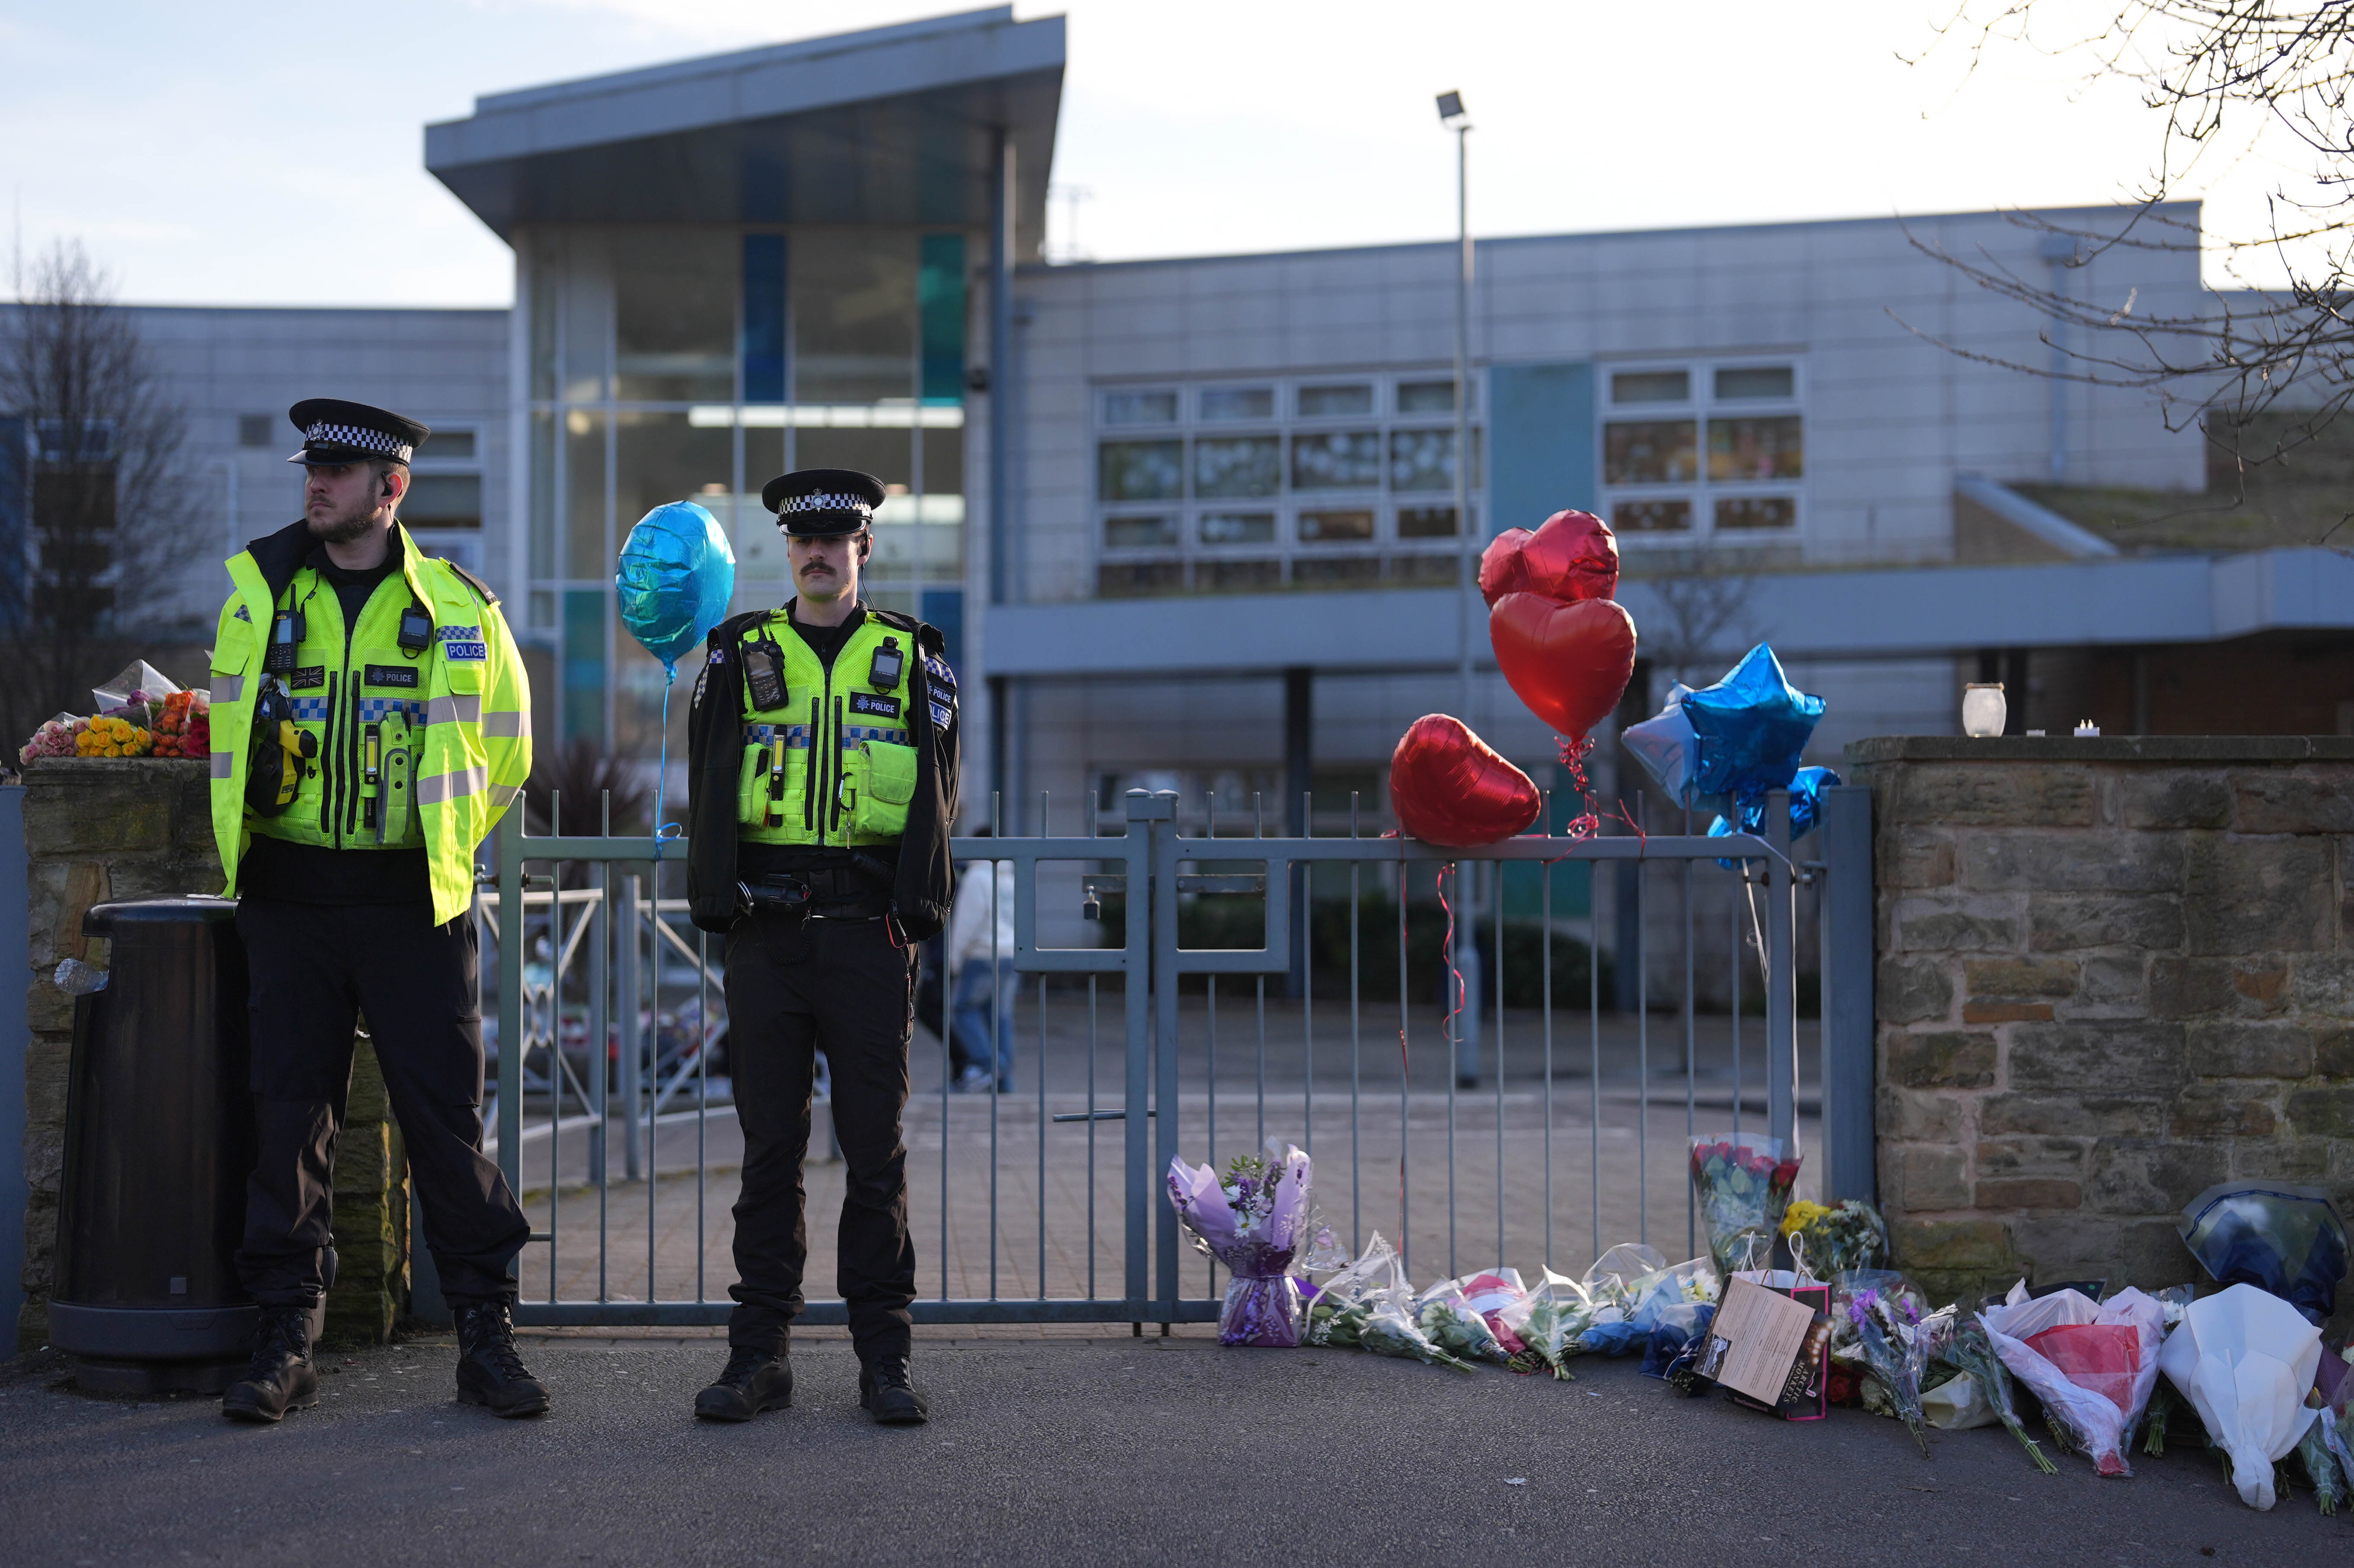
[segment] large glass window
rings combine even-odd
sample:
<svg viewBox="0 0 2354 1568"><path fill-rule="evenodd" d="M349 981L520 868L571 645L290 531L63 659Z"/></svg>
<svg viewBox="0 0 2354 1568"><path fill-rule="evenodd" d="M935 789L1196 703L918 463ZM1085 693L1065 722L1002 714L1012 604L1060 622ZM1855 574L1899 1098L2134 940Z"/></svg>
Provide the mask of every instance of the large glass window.
<svg viewBox="0 0 2354 1568"><path fill-rule="evenodd" d="M1801 524L1804 441L1799 366L1783 362L1631 366L1607 374L1608 397L1598 417L1606 513L1615 528L1636 542L1646 536L1689 539L1722 534L1755 542L1790 533Z"/></svg>
<svg viewBox="0 0 2354 1568"><path fill-rule="evenodd" d="M1610 485L1688 482L1698 476L1696 420L1611 421L1604 429L1605 482Z"/></svg>
<svg viewBox="0 0 2354 1568"><path fill-rule="evenodd" d="M864 404L914 396L917 389L917 294L919 260L915 236L891 230L814 229L794 235L790 281L795 336L794 398L800 404Z"/></svg>
<svg viewBox="0 0 2354 1568"><path fill-rule="evenodd" d="M1108 502L1178 499L1183 496L1183 442L1176 440L1107 441L1099 446L1098 498Z"/></svg>
<svg viewBox="0 0 2354 1568"><path fill-rule="evenodd" d="M1097 592L1104 595L1455 582L1458 573L1454 381L1445 372L1419 372L1265 383L1107 387L1096 392ZM1470 424L1470 488L1481 486L1481 429Z"/></svg>
<svg viewBox="0 0 2354 1568"><path fill-rule="evenodd" d="M730 349L737 334L737 288L740 269L740 241L733 232L718 230L623 230L617 231L610 241L615 307L615 396L621 400L730 400L735 395L735 357Z"/></svg>
<svg viewBox="0 0 2354 1568"><path fill-rule="evenodd" d="M616 416L616 533L622 535L653 507L677 501L703 501L707 494L724 495L732 489L732 441L729 430L694 427L687 414L626 411Z"/></svg>
<svg viewBox="0 0 2354 1568"><path fill-rule="evenodd" d="M742 397L747 404L782 403L786 398L788 360L786 344L787 299L786 294L787 267L786 237L776 234L748 234L742 237L741 357Z"/></svg>
<svg viewBox="0 0 2354 1568"><path fill-rule="evenodd" d="M1103 403L1103 422L1108 426L1158 425L1175 423L1178 417L1178 397L1174 391L1147 390L1143 391L1112 391L1105 394Z"/></svg>
<svg viewBox="0 0 2354 1568"><path fill-rule="evenodd" d="M1275 399L1272 387L1232 388L1206 388L1200 393L1199 418L1204 422L1273 419L1275 413Z"/></svg>
<svg viewBox="0 0 2354 1568"><path fill-rule="evenodd" d="M1372 414L1374 404L1373 388L1366 384L1310 386L1299 387L1298 394L1298 411L1301 418L1352 417Z"/></svg>
<svg viewBox="0 0 2354 1568"><path fill-rule="evenodd" d="M1709 478L1713 482L1795 479L1802 476L1801 421L1797 415L1754 418L1712 418L1709 427Z"/></svg>
<svg viewBox="0 0 2354 1568"><path fill-rule="evenodd" d="M616 542L646 510L689 498L706 505L736 536L739 606L778 602L790 591L780 547L757 494L768 478L797 467L840 466L875 473L887 489L867 578L875 602L891 609L955 608L962 561L967 236L889 228L749 230L717 228L533 229L518 238L528 270L527 558L532 625L559 641L563 688L547 705L567 734L611 744L652 735L645 704L659 701L659 673L617 646L610 605ZM454 552L482 509L480 468L436 444L421 456L408 515ZM1173 460L1181 493L1185 457Z"/></svg>
<svg viewBox="0 0 2354 1568"><path fill-rule="evenodd" d="M1199 440L1194 442L1194 495L1207 499L1273 496L1280 491L1282 478L1279 438L1270 436Z"/></svg>
<svg viewBox="0 0 2354 1568"><path fill-rule="evenodd" d="M605 579L612 572L612 556L607 539L608 494L607 490L606 416L601 412L573 408L565 416L564 467L566 481L566 576L577 579Z"/></svg>
<svg viewBox="0 0 2354 1568"><path fill-rule="evenodd" d="M1295 489L1303 491L1379 488L1382 482L1380 433L1369 430L1294 435L1291 441L1291 482Z"/></svg>

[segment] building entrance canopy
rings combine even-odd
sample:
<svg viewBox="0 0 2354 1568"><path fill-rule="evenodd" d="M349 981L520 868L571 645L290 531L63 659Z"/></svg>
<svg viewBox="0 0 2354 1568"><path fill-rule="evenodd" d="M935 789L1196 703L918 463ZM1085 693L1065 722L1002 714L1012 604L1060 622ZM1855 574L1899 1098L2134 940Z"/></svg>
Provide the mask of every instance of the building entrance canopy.
<svg viewBox="0 0 2354 1568"><path fill-rule="evenodd" d="M1040 246L1065 59L1063 18L1016 22L1006 6L480 98L471 118L426 127L426 165L493 230L512 240L515 228L544 224L912 225L985 228L992 215L996 132L1004 132L1015 150L1016 259L1034 259Z"/></svg>

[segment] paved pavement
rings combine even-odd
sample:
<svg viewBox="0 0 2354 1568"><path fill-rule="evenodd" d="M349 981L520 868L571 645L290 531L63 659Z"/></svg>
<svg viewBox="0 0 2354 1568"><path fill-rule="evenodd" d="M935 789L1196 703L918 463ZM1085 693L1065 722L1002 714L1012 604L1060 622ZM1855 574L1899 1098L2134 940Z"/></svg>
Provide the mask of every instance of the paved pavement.
<svg viewBox="0 0 2354 1568"><path fill-rule="evenodd" d="M1577 1383L1450 1372L1343 1351L1228 1351L1205 1338L974 1337L920 1336L917 1366L937 1419L917 1431L873 1428L854 1408L854 1363L838 1335L800 1340L798 1404L739 1428L695 1424L686 1403L725 1356L716 1340L543 1339L526 1355L556 1390L557 1410L539 1421L503 1424L451 1400L451 1347L431 1340L330 1358L329 1398L273 1429L230 1425L207 1400L132 1403L75 1394L54 1357L0 1364L0 1555L12 1564L252 1563L1523 1563L1854 1564L2344 1562L2354 1544L2354 1517L2321 1518L2303 1494L2262 1515L2239 1505L2214 1458L2195 1448L2137 1462L2134 1478L2102 1482L2079 1457L2044 1478L1999 1430L1941 1435L1925 1462L1895 1423L1844 1410L1823 1425L1783 1425L1712 1400L1680 1401L1627 1362L1584 1363Z"/></svg>

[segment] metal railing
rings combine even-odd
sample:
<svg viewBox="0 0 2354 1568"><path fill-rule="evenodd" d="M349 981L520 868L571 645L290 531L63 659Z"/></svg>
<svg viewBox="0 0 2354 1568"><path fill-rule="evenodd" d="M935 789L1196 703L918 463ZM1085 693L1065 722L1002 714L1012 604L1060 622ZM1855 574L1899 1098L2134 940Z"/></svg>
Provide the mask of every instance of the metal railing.
<svg viewBox="0 0 2354 1568"><path fill-rule="evenodd" d="M922 1322L1179 1322L1214 1319L1222 1292L1213 1266L1187 1262L1161 1179L1172 1162L1231 1154L1235 1127L1299 1144L1318 1160L1316 1196L1337 1234L1357 1244L1376 1225L1398 1240L1418 1275L1512 1261L1579 1266L1617 1240L1702 1246L1683 1174L1687 1137L1730 1124L1808 1142L1807 1188L1830 1197L1872 1195L1872 836L1867 793L1826 790L1819 859L1793 862L1786 836L1524 837L1466 852L1351 829L1342 836L1233 836L1208 810L1188 833L1174 794L1131 791L1116 824L1087 805L1080 834L954 840L959 865L991 861L1013 869L1013 950L1002 953L993 919L982 1028L1012 1088L970 1094L953 1071L955 974L944 975L938 1048L918 1038L907 1122ZM496 1157L534 1218L517 1320L537 1324L686 1325L725 1321L737 1130L726 1065L723 946L685 919L683 842L616 836L530 837L516 824L500 835L496 884L480 907L496 959ZM1607 955L1641 973L1633 1016L1606 1011L1596 872L1632 862L1633 949ZM1824 1006L1812 1053L1797 1009L1800 886L1817 890ZM1727 1012L1696 1007L1702 936L1722 914L1723 947ZM840 1191L819 1142L809 1171L811 1229L823 1239ZM1680 896L1664 967L1650 916L1661 880ZM1256 906L1258 945L1185 945L1185 927L1231 940ZM842 1301L812 1299L804 1321L843 1322ZM993 987L1010 959L1018 1004L1002 1009ZM1583 953L1584 996L1556 994L1556 969L1573 977ZM832 1278L829 1245L812 1247L811 1282Z"/></svg>

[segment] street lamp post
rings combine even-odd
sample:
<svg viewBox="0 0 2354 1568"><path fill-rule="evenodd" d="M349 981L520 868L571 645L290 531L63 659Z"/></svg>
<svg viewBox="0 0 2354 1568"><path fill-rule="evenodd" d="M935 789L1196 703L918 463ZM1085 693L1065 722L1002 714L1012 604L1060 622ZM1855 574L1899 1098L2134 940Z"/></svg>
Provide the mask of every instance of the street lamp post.
<svg viewBox="0 0 2354 1568"><path fill-rule="evenodd" d="M1453 478L1458 555L1458 667L1460 718L1468 725L1473 708L1473 641L1478 588L1469 499L1469 303L1475 260L1468 220L1468 134L1471 128L1459 91L1438 94L1436 103L1442 123L1458 134L1458 262L1456 283ZM1464 897L1463 877L1458 870L1458 902L1462 910L1457 924L1453 972L1460 975L1459 1019L1456 1034L1454 1070L1458 1086L1476 1086L1479 1078L1481 963L1477 939L1477 897Z"/></svg>
<svg viewBox="0 0 2354 1568"><path fill-rule="evenodd" d="M1458 135L1458 264L1456 286L1456 321L1453 399L1455 418L1453 470L1454 497L1458 544L1458 668L1459 701L1464 722L1469 723L1472 704L1472 633L1477 587L1469 505L1469 297L1474 272L1474 255L1468 223L1468 133L1471 128L1459 91L1438 94L1437 106L1442 122Z"/></svg>

